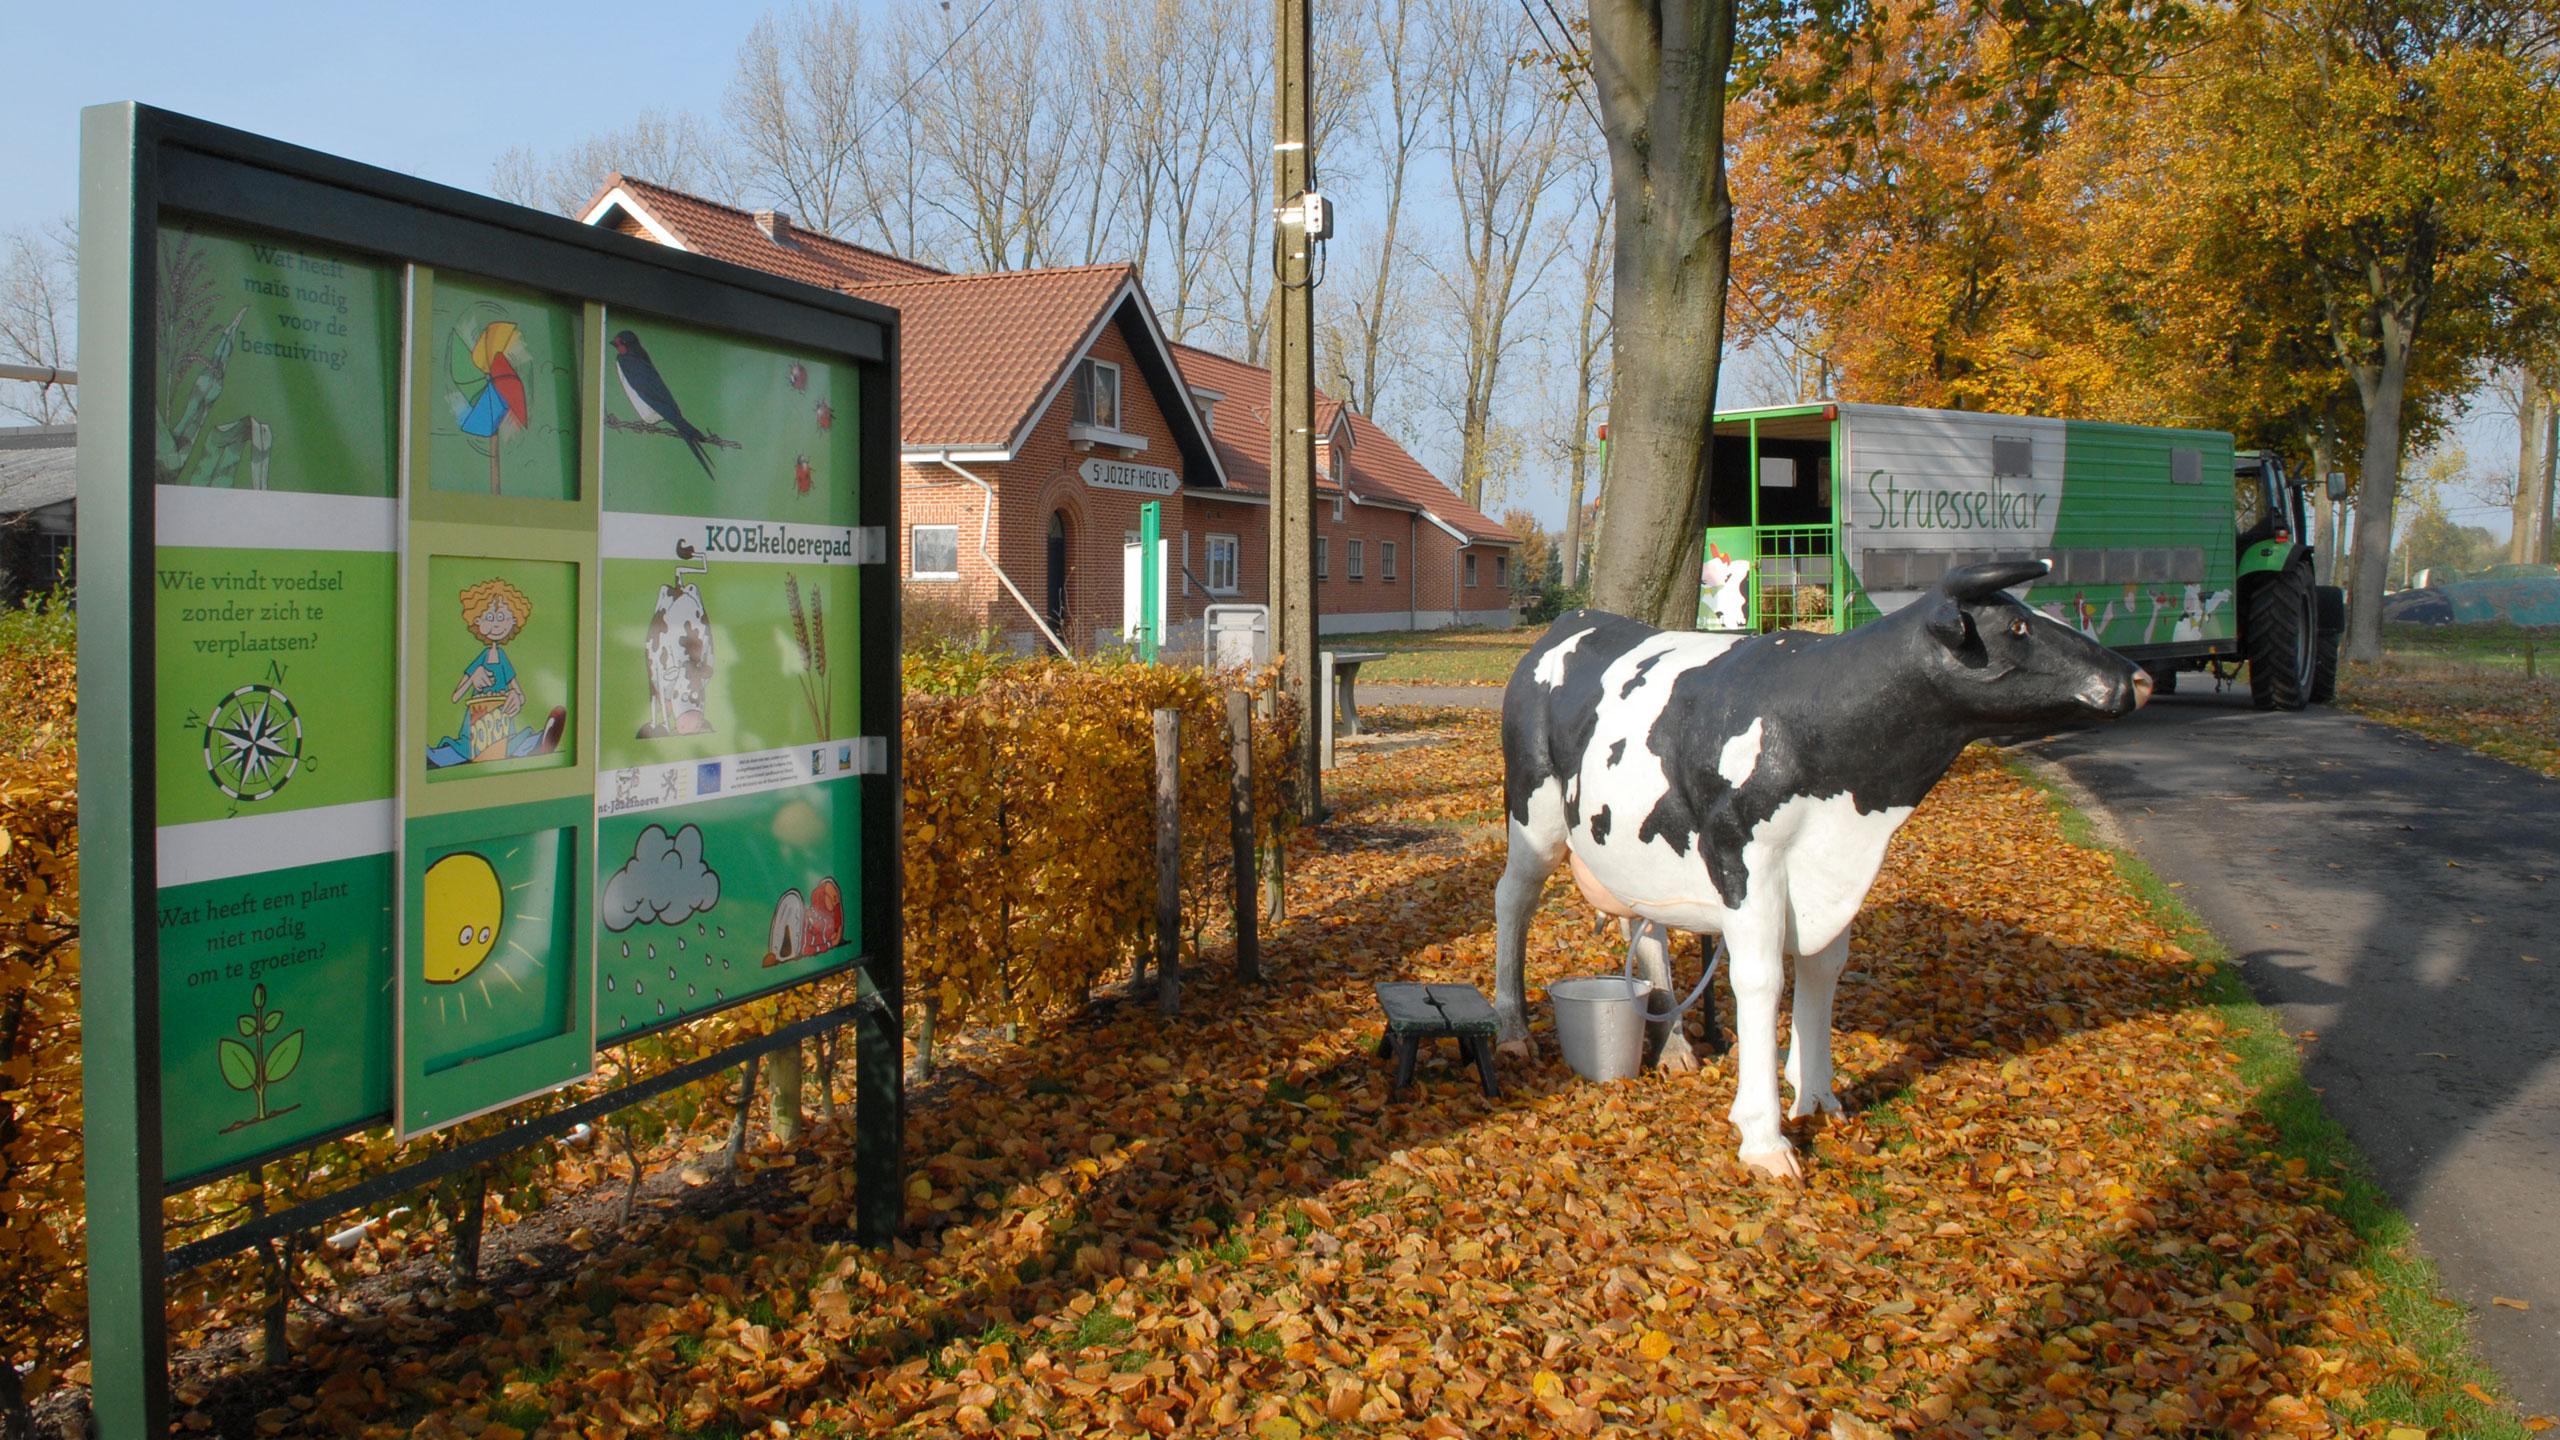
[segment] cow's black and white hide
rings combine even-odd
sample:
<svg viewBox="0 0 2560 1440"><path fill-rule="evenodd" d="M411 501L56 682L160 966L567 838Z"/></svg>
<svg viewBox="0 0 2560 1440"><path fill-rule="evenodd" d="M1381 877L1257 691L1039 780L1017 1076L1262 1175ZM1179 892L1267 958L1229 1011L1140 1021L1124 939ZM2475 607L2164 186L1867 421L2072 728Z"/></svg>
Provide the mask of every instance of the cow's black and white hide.
<svg viewBox="0 0 2560 1440"><path fill-rule="evenodd" d="M1524 969L1527 923L1554 868L1567 863L1586 897L1604 912L1724 936L1736 1002L1737 1094L1730 1113L1743 1161L1783 1178L1800 1172L1780 1122L1774 1025L1786 954L1796 955L1793 1038L1786 1066L1796 1117L1841 1108L1832 1088L1830 1016L1851 922L1871 887L1890 837L1971 740L2022 729L2127 714L2149 697L2148 677L2130 662L2002 592L2047 571L2039 561L1967 566L1894 614L1836 636L1784 633L1752 637L1669 631L1590 610L1566 615L1524 656L1509 683L1502 712L1510 857L1497 892L1497 1011L1505 1047L1526 1048ZM1696 1062L1674 1022L1661 1023L1650 1038L1663 1067L1692 1070ZM1671 975L1659 940L1639 945L1637 961L1667 1010Z"/></svg>

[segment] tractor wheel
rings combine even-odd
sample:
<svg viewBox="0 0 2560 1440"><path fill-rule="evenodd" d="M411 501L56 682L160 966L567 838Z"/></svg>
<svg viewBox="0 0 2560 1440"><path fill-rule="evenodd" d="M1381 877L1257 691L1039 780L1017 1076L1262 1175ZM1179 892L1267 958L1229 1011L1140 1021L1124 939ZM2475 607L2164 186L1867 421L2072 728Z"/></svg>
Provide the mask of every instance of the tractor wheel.
<svg viewBox="0 0 2560 1440"><path fill-rule="evenodd" d="M2315 645L2314 674L2310 695L2311 703L2326 704L2335 702L2338 666L2346 620L2344 590L2336 586L2315 587L2317 638Z"/></svg>
<svg viewBox="0 0 2560 1440"><path fill-rule="evenodd" d="M2261 710L2298 711L2308 705L2316 674L2317 613L2308 571L2297 565L2259 581L2247 592L2242 622L2253 706Z"/></svg>

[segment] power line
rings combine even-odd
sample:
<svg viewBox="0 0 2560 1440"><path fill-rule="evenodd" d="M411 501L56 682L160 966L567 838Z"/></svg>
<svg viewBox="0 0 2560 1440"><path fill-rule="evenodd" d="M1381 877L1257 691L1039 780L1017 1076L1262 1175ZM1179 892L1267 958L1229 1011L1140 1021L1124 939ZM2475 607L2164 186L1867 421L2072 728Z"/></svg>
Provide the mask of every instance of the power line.
<svg viewBox="0 0 2560 1440"><path fill-rule="evenodd" d="M969 20L922 71L912 78L895 99L859 131L846 148L855 149L885 118L901 109L917 87L936 72L944 62L996 4L996 0L985 0Z"/></svg>
<svg viewBox="0 0 2560 1440"><path fill-rule="evenodd" d="M1555 15L1556 22L1563 39L1549 38L1545 27L1527 0L1519 0L1524 15L1529 18L1540 39L1559 60L1569 52L1562 40L1570 38L1571 30L1555 11L1551 0L1542 0L1551 15ZM1588 96L1584 94L1578 79L1569 74L1564 78L1568 91L1580 104L1597 129L1605 135L1605 129Z"/></svg>

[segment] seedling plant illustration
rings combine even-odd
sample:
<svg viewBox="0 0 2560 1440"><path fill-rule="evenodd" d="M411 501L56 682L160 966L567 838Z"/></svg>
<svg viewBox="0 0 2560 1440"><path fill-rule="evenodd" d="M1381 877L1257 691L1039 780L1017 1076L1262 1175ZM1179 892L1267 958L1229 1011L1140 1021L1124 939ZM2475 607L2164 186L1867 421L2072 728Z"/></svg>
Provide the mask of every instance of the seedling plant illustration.
<svg viewBox="0 0 2560 1440"><path fill-rule="evenodd" d="M266 988L261 982L252 991L252 1010L234 1019L239 1038L223 1037L217 1042L220 1069L229 1088L253 1096L256 1114L224 1128L226 1134L300 1109L299 1103L276 1108L270 1105L270 1089L292 1075L302 1056L305 1031L298 1028L279 1037L276 1033L286 1021L282 1009L269 1010Z"/></svg>

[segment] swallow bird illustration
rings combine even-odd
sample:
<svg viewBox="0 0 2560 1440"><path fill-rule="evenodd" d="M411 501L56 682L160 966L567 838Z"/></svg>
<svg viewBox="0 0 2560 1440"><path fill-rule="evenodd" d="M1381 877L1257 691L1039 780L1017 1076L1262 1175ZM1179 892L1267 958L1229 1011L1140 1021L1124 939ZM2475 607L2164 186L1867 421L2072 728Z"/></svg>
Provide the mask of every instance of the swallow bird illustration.
<svg viewBox="0 0 2560 1440"><path fill-rule="evenodd" d="M708 435L683 417L680 407L634 332L623 329L610 341L616 356L617 371L627 397L636 414L645 423L663 424L685 441L707 475L717 478L704 443Z"/></svg>

